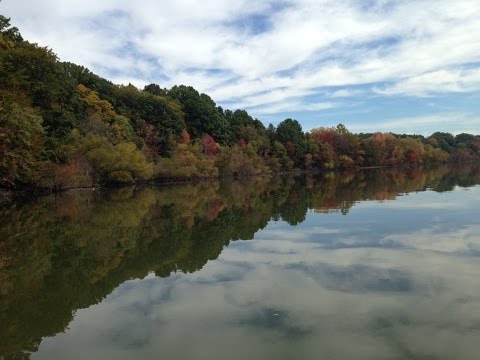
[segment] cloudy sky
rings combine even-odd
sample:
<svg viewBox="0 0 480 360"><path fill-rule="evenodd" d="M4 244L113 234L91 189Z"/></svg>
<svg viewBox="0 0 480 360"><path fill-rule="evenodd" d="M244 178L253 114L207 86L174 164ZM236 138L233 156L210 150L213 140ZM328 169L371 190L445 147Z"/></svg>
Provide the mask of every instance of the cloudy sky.
<svg viewBox="0 0 480 360"><path fill-rule="evenodd" d="M287 117L297 118L306 129L343 123L354 132L376 130L428 134L435 131L480 133L480 0L270 0L258 1L236 0L136 0L3 0L0 4L0 13L12 18L12 23L19 28L26 39L52 48L62 60L80 64L117 83L132 83L139 87L154 82L164 87L185 84L207 93L221 106L232 109L243 108L266 123L277 123Z"/></svg>

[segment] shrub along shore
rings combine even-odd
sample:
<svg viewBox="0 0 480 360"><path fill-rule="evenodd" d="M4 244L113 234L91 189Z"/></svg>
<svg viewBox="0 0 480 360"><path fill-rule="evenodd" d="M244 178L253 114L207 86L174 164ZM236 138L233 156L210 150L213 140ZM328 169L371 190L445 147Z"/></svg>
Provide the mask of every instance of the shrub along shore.
<svg viewBox="0 0 480 360"><path fill-rule="evenodd" d="M472 161L480 158L480 137L468 134L452 135L448 133L437 132L429 136L383 133L353 134L342 124L329 128L318 128L305 132L297 120L287 119L274 126L266 126L243 110L230 111L219 106L207 95L200 93L192 87L183 85L167 89L155 84L148 85L142 90L130 85L117 85L94 74L82 66L60 61L52 50L24 40L17 28L11 26L8 19L0 15L0 187L12 189L31 189L35 188L55 190L140 182L174 182L205 178L228 178L291 172L378 166L390 166Z"/></svg>

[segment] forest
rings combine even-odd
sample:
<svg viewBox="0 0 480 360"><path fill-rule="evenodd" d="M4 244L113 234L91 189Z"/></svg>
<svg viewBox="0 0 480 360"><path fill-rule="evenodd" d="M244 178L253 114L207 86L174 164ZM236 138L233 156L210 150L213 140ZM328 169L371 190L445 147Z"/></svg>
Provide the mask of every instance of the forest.
<svg viewBox="0 0 480 360"><path fill-rule="evenodd" d="M285 119L276 126L267 126L243 110L228 110L219 106L207 95L199 92L190 86L180 85L167 89L153 83L139 90L134 85L117 85L93 73L83 66L61 61L52 50L24 40L18 29L10 24L10 19L0 15L0 186L4 188L39 188L57 190L141 181L167 181L200 178L239 177L287 172L298 170L316 170L449 162L465 162L480 158L480 136L437 132L428 137L387 133L353 134L342 124L330 128L320 127L304 132L296 119Z"/></svg>

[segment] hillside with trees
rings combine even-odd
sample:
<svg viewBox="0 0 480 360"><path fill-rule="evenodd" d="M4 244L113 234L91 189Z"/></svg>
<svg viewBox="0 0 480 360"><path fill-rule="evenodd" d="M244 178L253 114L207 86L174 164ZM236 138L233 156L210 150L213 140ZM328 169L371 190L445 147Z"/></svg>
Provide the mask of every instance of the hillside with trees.
<svg viewBox="0 0 480 360"><path fill-rule="evenodd" d="M53 51L23 39L18 29L10 25L10 20L0 15L0 186L10 188L44 188L57 190L96 185L131 183L138 180L160 181L197 178L234 177L285 172L299 169L308 170L446 162L462 162L480 159L480 137L468 134L453 135L438 132L428 137L399 135L389 133L353 134L342 125L331 128L318 128L305 133L297 120L287 119L274 126L266 126L243 110L233 111L221 108L208 95L200 93L191 86L180 85L167 89L153 83L141 90L132 85L116 85L79 65L60 61Z"/></svg>

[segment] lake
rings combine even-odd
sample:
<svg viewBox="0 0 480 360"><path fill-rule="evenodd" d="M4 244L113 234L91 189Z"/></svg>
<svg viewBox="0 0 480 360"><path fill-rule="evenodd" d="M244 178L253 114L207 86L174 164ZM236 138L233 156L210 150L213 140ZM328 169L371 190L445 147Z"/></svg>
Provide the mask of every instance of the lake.
<svg viewBox="0 0 480 360"><path fill-rule="evenodd" d="M0 359L370 359L478 359L480 332L480 166L469 165L452 167L371 170L286 177L259 177L241 181L207 182L156 187L77 191L30 199L19 199L0 208Z"/></svg>

